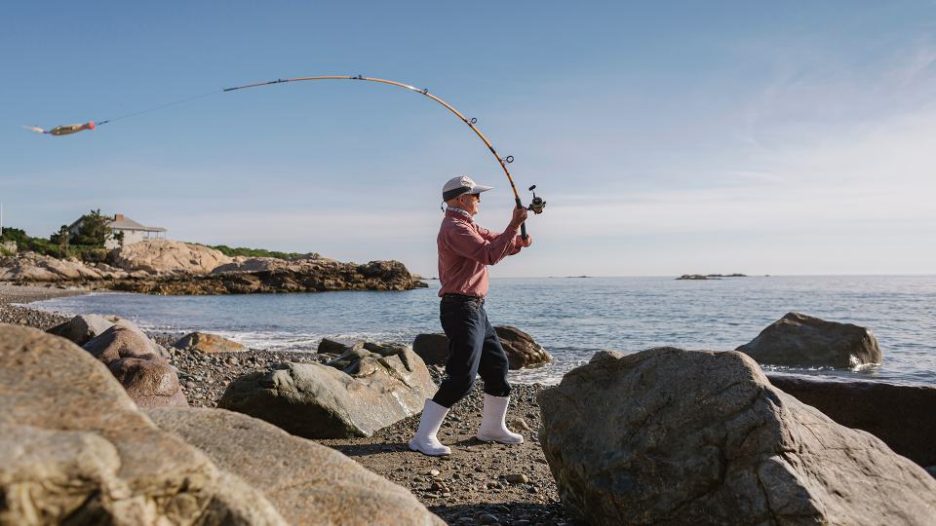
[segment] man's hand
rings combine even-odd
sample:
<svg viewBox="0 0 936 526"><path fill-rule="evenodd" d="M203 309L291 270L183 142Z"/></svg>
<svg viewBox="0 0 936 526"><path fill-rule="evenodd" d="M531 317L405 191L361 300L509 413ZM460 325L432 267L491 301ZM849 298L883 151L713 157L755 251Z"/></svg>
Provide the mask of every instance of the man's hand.
<svg viewBox="0 0 936 526"><path fill-rule="evenodd" d="M527 218L528 213L526 209L519 207L514 208L512 218L509 227L514 230L518 229L522 223L524 223Z"/></svg>
<svg viewBox="0 0 936 526"><path fill-rule="evenodd" d="M533 243L533 239L531 235L528 234L526 238L527 239L525 239L521 237L519 239L519 243L522 248L530 247Z"/></svg>

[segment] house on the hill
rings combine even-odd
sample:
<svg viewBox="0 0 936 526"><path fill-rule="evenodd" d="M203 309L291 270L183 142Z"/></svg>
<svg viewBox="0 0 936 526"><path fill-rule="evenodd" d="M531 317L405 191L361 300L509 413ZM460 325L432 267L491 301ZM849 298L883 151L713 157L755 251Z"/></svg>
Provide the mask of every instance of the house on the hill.
<svg viewBox="0 0 936 526"><path fill-rule="evenodd" d="M166 229L161 227L151 226L145 226L119 213L118 212L108 224L114 234L105 244L106 248L111 249L130 245L148 239L166 239ZM73 234L77 234L84 218L80 218L68 227L69 231Z"/></svg>

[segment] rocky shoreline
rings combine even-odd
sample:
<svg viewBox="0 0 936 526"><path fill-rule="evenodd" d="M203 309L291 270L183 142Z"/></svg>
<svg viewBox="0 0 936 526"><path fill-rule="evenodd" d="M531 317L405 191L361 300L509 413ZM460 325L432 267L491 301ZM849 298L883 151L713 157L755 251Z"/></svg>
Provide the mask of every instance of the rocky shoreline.
<svg viewBox="0 0 936 526"><path fill-rule="evenodd" d="M228 257L216 250L200 245L163 240L142 242L112 251L107 257L108 262L88 263L73 259L62 259L31 253L0 257L0 281L33 286L42 284L90 290L109 290L166 295L203 295L287 292L313 292L351 290L402 291L429 286L419 277L413 274L399 261L373 261L363 264L338 261L313 255L304 258L287 260L268 257Z"/></svg>
<svg viewBox="0 0 936 526"><path fill-rule="evenodd" d="M536 397L543 387L539 385L515 384L508 418L514 430L523 434L526 442L516 446L492 445L475 440L474 433L479 425L482 394L477 384L469 396L453 408L440 431L440 439L452 446L453 456L445 458L432 458L410 451L406 443L418 427L419 415L407 418L366 438L315 440L321 444L343 453L371 471L410 490L428 509L450 524L574 525L579 524L567 515L559 502L558 490L539 443L536 431L540 424L540 413ZM182 334L150 333L153 340L169 349L171 362L178 370L180 383L190 406L214 408L229 383L241 375L287 361L298 363L322 362L323 358L315 353L250 350L238 353L205 354L183 351L170 347ZM0 285L0 322L24 325L44 330L70 319L64 316L10 304L41 300L76 293L59 289ZM430 365L430 374L437 383L441 380L442 368Z"/></svg>
<svg viewBox="0 0 936 526"><path fill-rule="evenodd" d="M883 359L874 337L864 328L789 312L736 353L657 348L626 356L606 351L596 353L589 364L567 374L557 388L546 389L539 385L515 385L507 424L525 437L522 445L483 444L473 437L480 421L482 395L479 385L450 411L438 435L454 451L450 457L428 457L409 451L406 443L420 422L418 414L375 428L362 438L321 439L322 433L302 444L317 444L339 452L399 488L449 524L579 524L572 515L600 523L667 522L783 523L793 518L861 524L897 517L897 523L918 524L936 508L936 485L930 446L936 431L926 422L936 404L936 388L879 390L854 383L832 389L814 380L780 390L782 377L774 386L756 363L782 363L816 357L787 354L788 349L816 348L831 354L820 359L830 363L874 363ZM331 352L274 352L219 345L199 351L173 347L181 334L159 333L147 335L179 374L174 393L184 395L182 403L204 411L224 405L232 384L247 377L295 368L304 370L353 371L351 381L376 375L381 366L337 365L348 356L369 354L367 350L349 348L338 361ZM0 286L0 322L47 329L68 318L12 304L77 292L38 287ZM197 432L203 422L230 418L256 422L238 413L184 413L169 408L150 417ZM291 404L300 402L290 383L301 379L282 375L267 377L263 386ZM422 364L407 347L423 376L426 390L441 381L442 367ZM285 430L300 408L288 405L289 420L276 425ZM340 389L363 396L364 384ZM210 442L225 441L221 434L206 438ZM275 424L268 415L254 415ZM91 342L83 348L94 355Z"/></svg>

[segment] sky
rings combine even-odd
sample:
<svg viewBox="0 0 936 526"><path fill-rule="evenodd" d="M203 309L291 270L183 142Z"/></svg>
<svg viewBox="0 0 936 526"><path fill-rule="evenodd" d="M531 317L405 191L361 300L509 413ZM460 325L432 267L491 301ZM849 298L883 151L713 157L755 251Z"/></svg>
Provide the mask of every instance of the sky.
<svg viewBox="0 0 936 526"><path fill-rule="evenodd" d="M491 154L466 126L426 97L396 88L363 82L304 82L226 93L224 87L294 76L363 74L425 87L473 118L502 155L516 157L510 168L525 201L531 184L548 203L545 212L527 221L535 245L491 268L493 277L679 275L684 273L811 274L933 274L936 263L936 3L903 1L749 2L297 2L31 2L14 0L0 4L0 191L5 225L45 237L92 209L167 228L169 239L321 254L346 261L397 259L422 276L437 276L435 237L441 217L441 187L448 178L465 174L496 189L483 195L478 222L493 231L506 227L514 201L505 177ZM90 120L114 121L79 135L53 137L29 133L22 125L52 126ZM199 96L152 112L144 110Z"/></svg>

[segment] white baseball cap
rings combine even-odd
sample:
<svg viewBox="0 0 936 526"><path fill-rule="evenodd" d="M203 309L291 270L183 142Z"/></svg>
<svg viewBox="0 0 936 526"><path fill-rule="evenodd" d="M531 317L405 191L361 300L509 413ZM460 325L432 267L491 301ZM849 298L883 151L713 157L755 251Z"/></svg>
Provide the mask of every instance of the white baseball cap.
<svg viewBox="0 0 936 526"><path fill-rule="evenodd" d="M470 177L464 176L459 176L448 180L444 185L442 194L444 202L464 194L478 194L493 189L493 187L476 184Z"/></svg>

